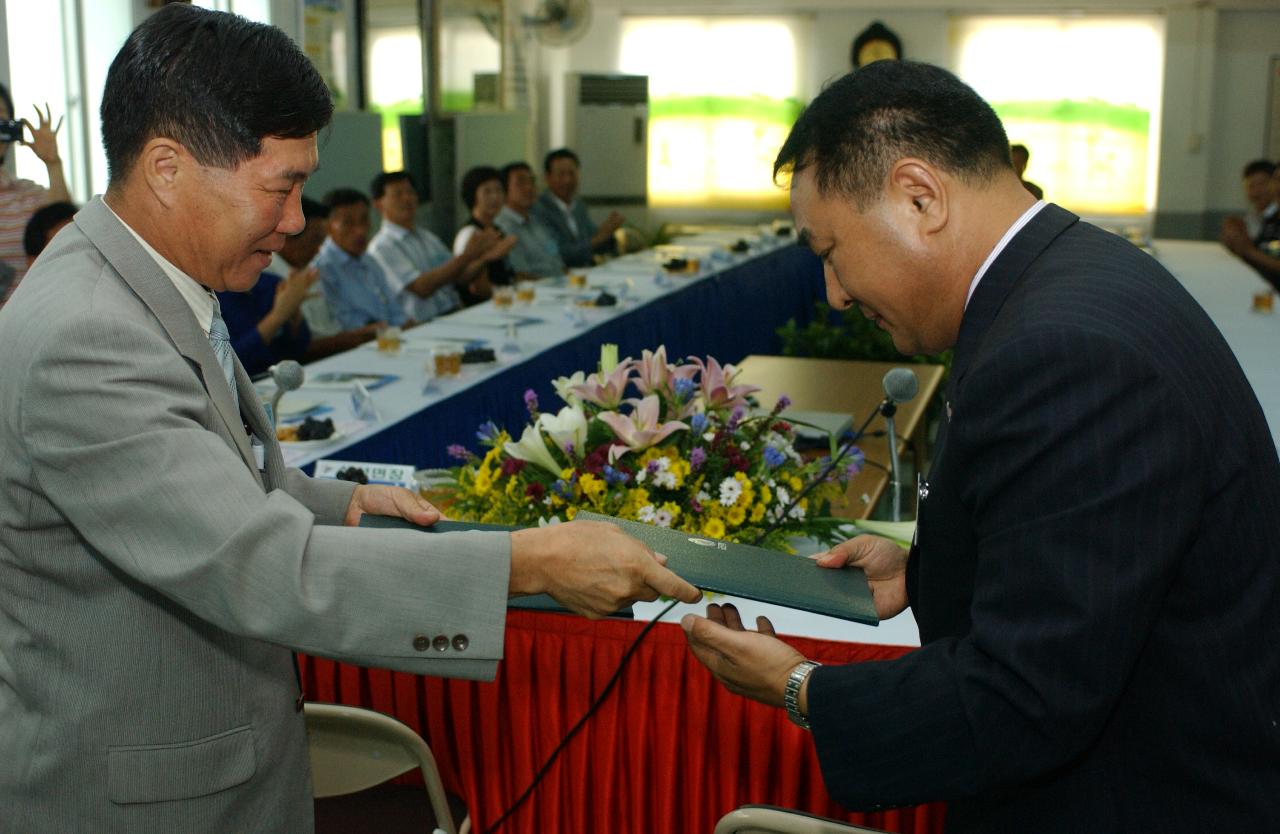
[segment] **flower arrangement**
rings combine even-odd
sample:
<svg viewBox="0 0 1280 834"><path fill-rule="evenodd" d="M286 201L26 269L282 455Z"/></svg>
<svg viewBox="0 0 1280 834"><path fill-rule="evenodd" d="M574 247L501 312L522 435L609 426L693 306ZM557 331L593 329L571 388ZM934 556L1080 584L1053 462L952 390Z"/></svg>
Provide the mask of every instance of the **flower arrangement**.
<svg viewBox="0 0 1280 834"><path fill-rule="evenodd" d="M784 396L767 412L753 411L748 397L760 389L737 383L738 370L711 358L669 363L664 347L619 362L616 345L604 345L597 373L580 372L553 381L564 406L555 412L541 412L534 391L524 393L530 420L517 440L490 421L482 424L475 437L486 450L478 454L456 444L448 452L461 463L451 470L453 481L448 512L454 518L489 523L529 525L572 519L580 508L704 536L791 551L788 539L801 536L832 543L843 538L836 528L847 520L826 517L831 503L843 500L845 482L862 467L862 454L855 448L838 467L830 467L831 456L807 459L795 450L795 426L782 416L790 401Z"/></svg>

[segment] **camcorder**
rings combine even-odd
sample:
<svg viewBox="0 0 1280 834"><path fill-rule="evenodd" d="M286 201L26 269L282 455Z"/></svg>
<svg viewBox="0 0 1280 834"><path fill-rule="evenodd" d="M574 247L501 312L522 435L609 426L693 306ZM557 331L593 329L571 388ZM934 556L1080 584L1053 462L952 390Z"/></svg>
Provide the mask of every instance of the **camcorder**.
<svg viewBox="0 0 1280 834"><path fill-rule="evenodd" d="M0 142L8 142L23 141L23 137L24 124L21 120L7 119L0 119Z"/></svg>

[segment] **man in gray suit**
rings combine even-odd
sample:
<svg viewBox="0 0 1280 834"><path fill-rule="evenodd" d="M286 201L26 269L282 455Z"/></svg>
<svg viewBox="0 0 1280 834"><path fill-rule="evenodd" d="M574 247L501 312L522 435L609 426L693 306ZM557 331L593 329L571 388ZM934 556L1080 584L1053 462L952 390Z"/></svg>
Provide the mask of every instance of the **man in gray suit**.
<svg viewBox="0 0 1280 834"><path fill-rule="evenodd" d="M546 591L582 614L600 615L630 600L668 594L691 600L698 592L659 565L660 559L611 525L569 524L511 534L423 534L351 528L366 511L431 524L439 514L409 491L312 480L286 466L250 381L232 353L211 290L247 290L287 236L303 229L300 186L316 166L316 133L331 117L330 93L306 57L277 29L184 5L169 5L134 31L110 68L101 109L111 185L58 236L0 315L0 778L0 829L7 831L310 831L310 774L292 650L432 675L490 678L502 654L505 605L509 595Z"/></svg>
<svg viewBox="0 0 1280 834"><path fill-rule="evenodd" d="M618 212L611 212L602 224L597 227L590 218L585 204L577 197L580 178L580 163L576 154L568 148L559 148L548 153L544 160L544 173L547 189L540 194L530 211L554 236L561 256L568 266L592 266L597 253L614 252L614 232L623 225L624 219Z"/></svg>

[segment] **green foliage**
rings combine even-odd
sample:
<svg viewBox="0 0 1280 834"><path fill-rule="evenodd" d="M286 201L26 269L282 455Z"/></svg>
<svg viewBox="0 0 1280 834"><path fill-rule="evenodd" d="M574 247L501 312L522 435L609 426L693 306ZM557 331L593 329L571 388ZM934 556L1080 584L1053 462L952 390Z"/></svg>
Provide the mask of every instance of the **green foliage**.
<svg viewBox="0 0 1280 834"><path fill-rule="evenodd" d="M821 301L815 304L815 315L810 323L801 328L793 318L776 331L782 342L783 355L790 356L894 362L910 361L916 363L942 364L949 368L952 354L950 349L938 355L923 355L904 357L896 349L889 334L863 316L856 306L837 313Z"/></svg>

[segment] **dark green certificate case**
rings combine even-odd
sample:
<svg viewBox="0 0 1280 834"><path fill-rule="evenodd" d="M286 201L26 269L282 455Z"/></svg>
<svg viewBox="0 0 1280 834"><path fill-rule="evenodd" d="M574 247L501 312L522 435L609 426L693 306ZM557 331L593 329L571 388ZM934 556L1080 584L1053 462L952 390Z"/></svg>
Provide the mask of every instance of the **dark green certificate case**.
<svg viewBox="0 0 1280 834"><path fill-rule="evenodd" d="M812 559L748 545L720 541L633 521L623 520L583 511L576 514L576 520L609 521L668 558L667 567L699 589L878 626L873 599L863 571L857 568L833 569L820 568ZM443 521L430 528L421 528L399 519L364 515L361 526L408 528L426 531L449 532L472 530L512 530L516 527Z"/></svg>

